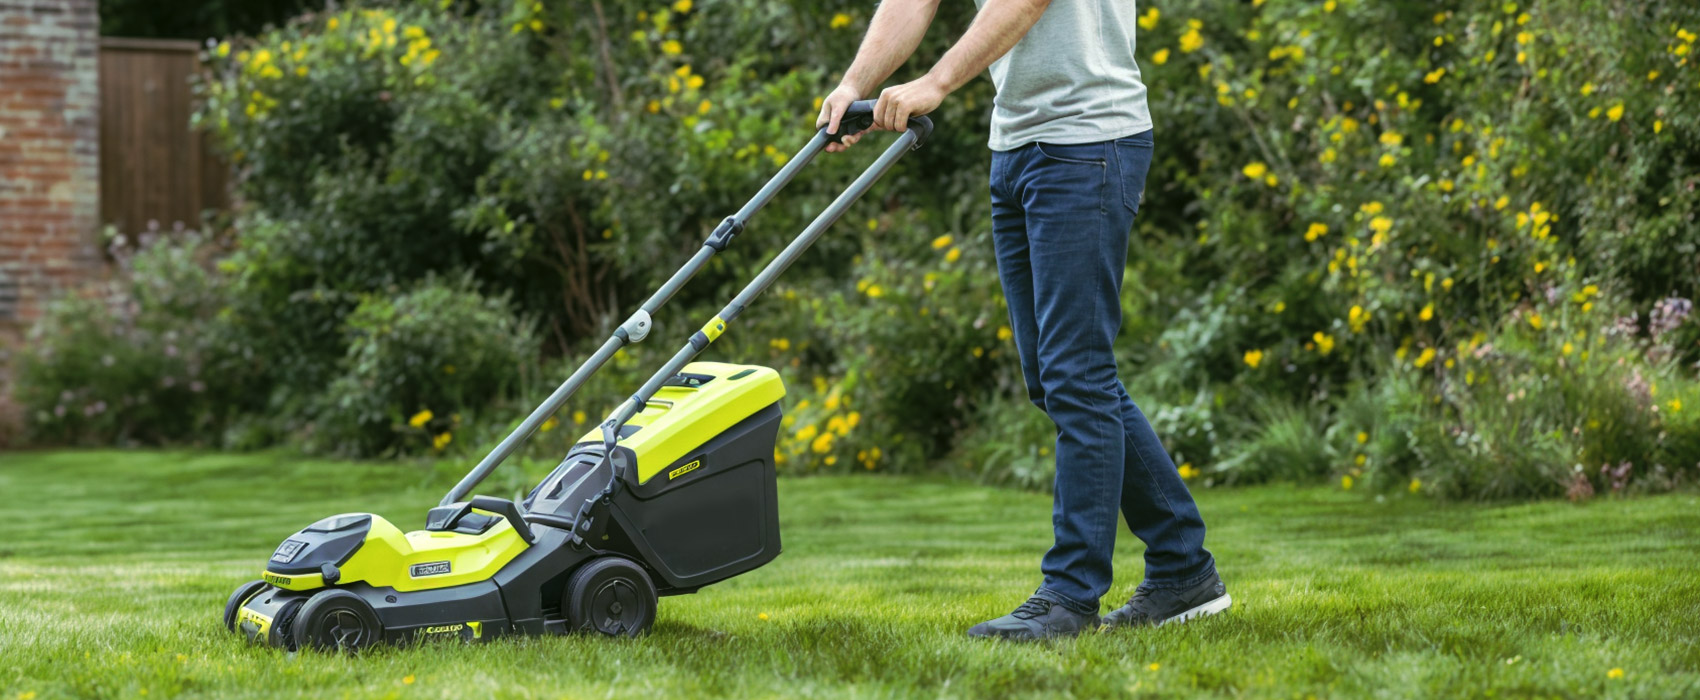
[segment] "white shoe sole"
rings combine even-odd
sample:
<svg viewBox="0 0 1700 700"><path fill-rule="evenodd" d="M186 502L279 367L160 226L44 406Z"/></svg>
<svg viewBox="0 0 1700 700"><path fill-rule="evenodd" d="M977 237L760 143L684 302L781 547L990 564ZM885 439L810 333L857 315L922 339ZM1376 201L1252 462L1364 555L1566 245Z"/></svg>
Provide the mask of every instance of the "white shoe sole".
<svg viewBox="0 0 1700 700"><path fill-rule="evenodd" d="M1174 616L1163 620L1157 623L1158 627L1169 624L1181 624L1195 618L1220 613L1227 610L1231 605L1231 596L1224 593L1222 597L1212 600Z"/></svg>

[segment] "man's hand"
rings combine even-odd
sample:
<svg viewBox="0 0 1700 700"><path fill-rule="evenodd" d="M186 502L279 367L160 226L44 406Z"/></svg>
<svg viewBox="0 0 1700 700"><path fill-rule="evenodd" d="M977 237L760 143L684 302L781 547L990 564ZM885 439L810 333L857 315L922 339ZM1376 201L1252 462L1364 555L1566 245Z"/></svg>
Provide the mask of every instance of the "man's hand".
<svg viewBox="0 0 1700 700"><path fill-rule="evenodd" d="M817 121L817 127L827 127L829 132L837 132L844 114L852 103L859 99L859 95L855 89L847 85L841 85L822 100L821 111ZM862 135L845 136L840 144L827 143L826 150L830 152L840 152L854 144Z"/></svg>
<svg viewBox="0 0 1700 700"><path fill-rule="evenodd" d="M907 130L907 122L909 118L925 115L936 109L952 89L930 73L919 79L883 90L874 109L874 128L901 132Z"/></svg>

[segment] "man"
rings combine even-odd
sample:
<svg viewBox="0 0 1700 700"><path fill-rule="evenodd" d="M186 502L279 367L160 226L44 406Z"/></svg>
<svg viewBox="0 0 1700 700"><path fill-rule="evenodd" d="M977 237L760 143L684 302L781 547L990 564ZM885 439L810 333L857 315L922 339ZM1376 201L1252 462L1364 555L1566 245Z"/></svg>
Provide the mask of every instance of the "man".
<svg viewBox="0 0 1700 700"><path fill-rule="evenodd" d="M1134 0L979 0L979 12L967 32L924 77L881 91L875 111L875 128L903 130L909 117L932 112L946 96L989 67L997 93L991 120L993 235L999 272L1029 397L1057 426L1053 546L1042 560L1043 585L1010 614L972 627L970 636L1029 640L1066 636L1104 626L1160 625L1227 610L1231 602L1204 545L1205 527L1187 488L1153 430L1118 378L1113 345L1121 323L1119 294L1132 224L1142 196L1153 145L1146 93L1134 56L1136 13ZM835 131L848 104L873 91L914 52L933 17L939 0L884 0L876 12L856 57L840 84L823 102L818 123ZM1099 620L1099 600L1110 588L1118 504L1133 533L1147 544L1145 577L1127 604Z"/></svg>

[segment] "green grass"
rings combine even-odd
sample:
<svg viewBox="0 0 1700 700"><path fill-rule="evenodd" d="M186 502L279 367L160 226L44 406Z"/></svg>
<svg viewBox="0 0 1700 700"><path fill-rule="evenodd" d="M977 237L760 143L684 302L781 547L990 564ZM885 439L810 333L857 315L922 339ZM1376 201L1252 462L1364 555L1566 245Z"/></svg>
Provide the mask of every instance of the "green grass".
<svg viewBox="0 0 1700 700"><path fill-rule="evenodd" d="M485 645L435 644L345 657L248 647L223 630L217 615L230 588L254 575L279 539L320 516L351 510L373 510L410 529L454 478L445 468L312 461L289 456L159 452L0 453L0 700L22 697L475 697L918 696L1583 697L1700 696L1700 503L1692 492L1585 504L1441 505L1417 498L1376 499L1324 489L1276 487L1201 492L1212 548L1236 601L1232 613L1179 627L1116 632L1033 646L966 640L965 627L1013 608L1037 583L1036 562L1048 543L1048 497L935 480L871 477L784 480L781 486L786 553L763 569L685 597L664 599L653 635L637 640L561 637L503 639ZM1118 557L1121 578L1107 603L1126 595L1140 575L1139 543L1124 534Z"/></svg>

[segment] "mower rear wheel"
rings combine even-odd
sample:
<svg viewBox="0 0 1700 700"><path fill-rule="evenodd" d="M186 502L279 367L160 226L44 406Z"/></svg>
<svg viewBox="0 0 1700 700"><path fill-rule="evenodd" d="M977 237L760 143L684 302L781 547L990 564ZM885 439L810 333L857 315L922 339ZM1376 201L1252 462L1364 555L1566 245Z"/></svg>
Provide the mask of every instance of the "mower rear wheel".
<svg viewBox="0 0 1700 700"><path fill-rule="evenodd" d="M371 606L358 596L346 590L328 589L313 595L302 607L293 624L292 634L297 647L340 652L354 652L382 642L382 626Z"/></svg>
<svg viewBox="0 0 1700 700"><path fill-rule="evenodd" d="M643 568L630 560L616 556L604 556L584 564L570 577L564 593L563 608L567 614L568 630L594 632L607 636L636 637L646 632L654 622L657 610L657 593L651 578Z"/></svg>
<svg viewBox="0 0 1700 700"><path fill-rule="evenodd" d="M236 631L236 618L241 606L268 585L265 581L255 580L239 585L228 599L224 609L223 618L224 625L230 633Z"/></svg>

